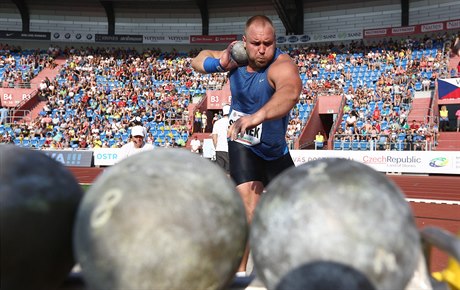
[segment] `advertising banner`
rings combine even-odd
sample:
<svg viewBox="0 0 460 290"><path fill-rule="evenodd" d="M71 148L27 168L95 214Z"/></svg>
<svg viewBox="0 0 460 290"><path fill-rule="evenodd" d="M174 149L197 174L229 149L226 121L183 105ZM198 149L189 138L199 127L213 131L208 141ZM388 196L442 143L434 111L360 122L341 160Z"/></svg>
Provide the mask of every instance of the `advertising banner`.
<svg viewBox="0 0 460 290"><path fill-rule="evenodd" d="M331 150L291 150L290 153L296 166L314 160L326 158L343 158L352 160L363 163L380 172L403 173L440 174L451 174L460 175L460 152L456 151L353 151ZM94 150L94 165L97 166L109 166L119 162L119 148L102 148ZM63 152L61 151L52 151L55 152Z"/></svg>
<svg viewBox="0 0 460 290"><path fill-rule="evenodd" d="M294 150L290 151L296 166L309 161L325 158L344 158L349 159L363 163L381 172L413 173L436 174L453 174L460 175L460 152L456 151L353 151L331 150Z"/></svg>
<svg viewBox="0 0 460 290"><path fill-rule="evenodd" d="M190 38L190 43L194 44L199 43L206 43L210 44L215 43L229 43L233 41L238 40L238 35L191 35Z"/></svg>
<svg viewBox="0 0 460 290"><path fill-rule="evenodd" d="M95 34L95 42L99 42L120 43L142 43L143 41L143 36L141 35L111 35L99 34Z"/></svg>
<svg viewBox="0 0 460 290"><path fill-rule="evenodd" d="M386 28L364 29L363 34L363 38L382 37L400 36L405 35L417 34L437 32L447 30L456 29L460 28L460 18L455 20L443 21L431 23L422 24L410 26Z"/></svg>
<svg viewBox="0 0 460 290"><path fill-rule="evenodd" d="M51 33L49 32L26 32L26 33L18 31L6 31L0 30L0 39L13 39L34 40L50 40L51 38Z"/></svg>
<svg viewBox="0 0 460 290"><path fill-rule="evenodd" d="M54 31L52 32L51 33L51 37L53 41L72 42L95 42L95 37L94 33L84 32L74 32L58 31Z"/></svg>
<svg viewBox="0 0 460 290"><path fill-rule="evenodd" d="M92 162L93 152L88 150L42 150L43 153L55 160L66 166L85 167L92 167Z"/></svg>
<svg viewBox="0 0 460 290"><path fill-rule="evenodd" d="M172 35L162 36L148 35L144 35L143 38L143 43L146 44L189 44L190 42L189 36L176 36Z"/></svg>
<svg viewBox="0 0 460 290"><path fill-rule="evenodd" d="M278 44L284 45L309 43L331 41L357 40L363 38L363 31L347 31L349 32L326 33L322 33L308 34L298 35L278 36L276 40Z"/></svg>
<svg viewBox="0 0 460 290"><path fill-rule="evenodd" d="M121 160L119 157L120 155L120 148L99 148L97 149L93 149L94 165L97 166L109 166L114 164Z"/></svg>

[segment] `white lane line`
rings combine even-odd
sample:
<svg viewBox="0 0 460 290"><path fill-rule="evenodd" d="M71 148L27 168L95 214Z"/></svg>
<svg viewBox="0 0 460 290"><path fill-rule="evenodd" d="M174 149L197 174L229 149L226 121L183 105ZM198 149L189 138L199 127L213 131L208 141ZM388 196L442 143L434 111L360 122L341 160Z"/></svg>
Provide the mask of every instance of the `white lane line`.
<svg viewBox="0 0 460 290"><path fill-rule="evenodd" d="M406 198L406 200L410 202L421 203L428 203L441 204L456 205L460 205L460 201L448 200L427 199L411 198Z"/></svg>

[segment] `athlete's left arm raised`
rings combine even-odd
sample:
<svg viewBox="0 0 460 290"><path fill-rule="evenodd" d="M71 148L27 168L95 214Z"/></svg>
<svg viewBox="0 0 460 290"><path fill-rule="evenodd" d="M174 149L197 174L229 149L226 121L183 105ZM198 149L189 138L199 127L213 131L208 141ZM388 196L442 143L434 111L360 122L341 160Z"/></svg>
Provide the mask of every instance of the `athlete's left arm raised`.
<svg viewBox="0 0 460 290"><path fill-rule="evenodd" d="M268 74L268 80L275 89L275 92L267 103L261 108L253 114L242 117L229 128L228 135L233 141L238 133L244 134L245 131L258 125L265 121L277 119L281 118L288 114L298 101L302 88L302 84L297 67L288 55L281 55L277 60L270 68Z"/></svg>

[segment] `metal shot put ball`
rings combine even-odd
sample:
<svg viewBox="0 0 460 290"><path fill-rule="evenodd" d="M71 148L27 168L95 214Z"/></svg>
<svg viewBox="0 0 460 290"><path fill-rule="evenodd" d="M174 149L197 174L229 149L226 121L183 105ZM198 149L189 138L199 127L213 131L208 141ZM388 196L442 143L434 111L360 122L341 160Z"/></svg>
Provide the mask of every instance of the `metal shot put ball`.
<svg viewBox="0 0 460 290"><path fill-rule="evenodd" d="M22 148L12 145L0 145L0 285L1 289L15 290L24 289L44 290L57 289L66 278L75 263L73 256L72 245L73 227L78 207L83 195L82 189L70 171L62 164L45 155L42 151Z"/></svg>
<svg viewBox="0 0 460 290"><path fill-rule="evenodd" d="M246 65L248 62L248 56L243 41L238 41L232 46L231 53L231 58L239 65Z"/></svg>
<svg viewBox="0 0 460 290"><path fill-rule="evenodd" d="M86 194L78 213L74 237L76 257L81 266L83 278L91 290L111 290L194 289L224 289L231 281L243 255L248 235L248 228L243 204L234 184L219 167L208 160L190 152L181 149L161 148L131 156L114 165L97 178Z"/></svg>
<svg viewBox="0 0 460 290"><path fill-rule="evenodd" d="M251 226L250 243L254 261L254 266L260 278L270 290L280 290L315 289L315 283L322 285L324 289L375 289L379 290L404 289L411 278L419 260L420 238L411 209L400 190L383 174L359 162L336 158L330 158L310 162L288 169L275 178L268 186L255 212ZM336 285L349 285L340 288Z"/></svg>

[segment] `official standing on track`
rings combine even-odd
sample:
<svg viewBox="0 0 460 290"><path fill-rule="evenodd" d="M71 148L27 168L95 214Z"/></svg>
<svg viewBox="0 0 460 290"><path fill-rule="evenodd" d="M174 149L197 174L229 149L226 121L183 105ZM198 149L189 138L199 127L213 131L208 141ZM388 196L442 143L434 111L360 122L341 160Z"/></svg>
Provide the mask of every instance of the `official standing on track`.
<svg viewBox="0 0 460 290"><path fill-rule="evenodd" d="M212 138L214 146L216 153L216 163L224 169L227 174L231 173L230 172L228 149L227 134L228 132L229 120L228 116L230 111L230 105L224 105L222 109L223 113L223 117L219 119L214 123L212 131Z"/></svg>
<svg viewBox="0 0 460 290"><path fill-rule="evenodd" d="M134 126L131 130L131 141L121 147L120 154L118 160L121 160L128 157L140 152L141 152L154 149L153 145L149 143L146 143L145 138L145 128L142 126Z"/></svg>
<svg viewBox="0 0 460 290"><path fill-rule="evenodd" d="M237 42L233 42L223 51L209 50L202 50L192 62L192 67L197 71L203 73L229 72L230 86L232 97L229 119L230 126L228 131L229 141L230 174L236 184L245 205L248 222L251 222L254 210L265 186L276 176L287 168L294 166L285 138L289 117L289 112L298 101L302 86L297 66L293 62L289 55L276 48L276 41L275 30L272 22L268 17L261 15L256 15L247 20L243 40L248 57L248 63L238 65L231 57L232 46ZM247 253L239 269L240 272L246 271Z"/></svg>

